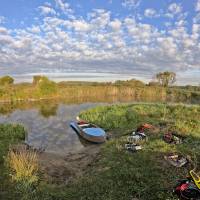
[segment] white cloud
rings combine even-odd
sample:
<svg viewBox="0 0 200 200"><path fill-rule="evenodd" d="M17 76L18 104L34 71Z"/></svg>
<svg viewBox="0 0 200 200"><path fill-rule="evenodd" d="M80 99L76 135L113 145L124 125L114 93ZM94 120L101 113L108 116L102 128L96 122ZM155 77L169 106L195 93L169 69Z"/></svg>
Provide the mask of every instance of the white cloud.
<svg viewBox="0 0 200 200"><path fill-rule="evenodd" d="M197 0L196 6L195 9L197 12L200 11L200 0Z"/></svg>
<svg viewBox="0 0 200 200"><path fill-rule="evenodd" d="M156 10L151 8L149 8L145 10L144 14L146 17L150 17L150 18L154 17L158 17L160 15L157 15Z"/></svg>
<svg viewBox="0 0 200 200"><path fill-rule="evenodd" d="M184 20L179 20L175 22L175 25L178 26L182 27L186 25L188 23Z"/></svg>
<svg viewBox="0 0 200 200"><path fill-rule="evenodd" d="M55 0L56 4L56 6L62 10L64 12L62 13L69 14L73 13L73 11L70 7L70 5L66 2L65 2L62 0Z"/></svg>
<svg viewBox="0 0 200 200"><path fill-rule="evenodd" d="M53 70L58 66L63 70L90 71L90 70L101 71L121 72L142 74L147 73L152 74L158 71L168 70L172 70L176 72L191 68L200 69L200 46L199 42L200 30L199 22L192 25L192 32L187 31L187 20L181 12L181 9L171 5L168 11L173 17L175 12L177 16L163 31L152 24L141 22L137 18L130 15L118 18L111 16L111 12L103 9L96 9L87 14L88 18L78 17L72 18L59 15L49 15L52 11L44 11L46 16L41 16L41 20L25 29L7 29L1 25L0 30L0 71L4 70L5 73L13 69L6 66L14 66L13 71L17 73L24 73L24 71L33 72ZM57 0L56 12L66 12L70 7L66 2ZM148 17L158 16L159 13L147 9L145 12ZM45 4L45 7L51 8L49 4Z"/></svg>
<svg viewBox="0 0 200 200"><path fill-rule="evenodd" d="M85 31L83 32L90 30L90 25L84 21L82 20L74 20L72 23L75 30L78 31Z"/></svg>
<svg viewBox="0 0 200 200"><path fill-rule="evenodd" d="M122 6L129 9L133 9L137 8L140 4L141 0L123 0L122 2Z"/></svg>
<svg viewBox="0 0 200 200"><path fill-rule="evenodd" d="M184 40L183 43L185 48L189 48L195 45L195 41L193 39L189 38L188 38Z"/></svg>
<svg viewBox="0 0 200 200"><path fill-rule="evenodd" d="M104 28L109 24L110 20L110 11L107 11L103 9L94 9L92 13L89 14L89 15L91 19L91 23L93 27L94 29L94 27L98 29L101 28L103 29Z"/></svg>
<svg viewBox="0 0 200 200"><path fill-rule="evenodd" d="M38 26L33 26L30 28L28 28L29 31L33 33L37 33L35 34L40 33L40 27Z"/></svg>
<svg viewBox="0 0 200 200"><path fill-rule="evenodd" d="M4 35L8 34L8 30L4 27L0 27L0 34L4 34Z"/></svg>
<svg viewBox="0 0 200 200"><path fill-rule="evenodd" d="M3 35L5 34L1 35L0 36L0 46L3 45L1 46L13 43L14 39L9 35Z"/></svg>
<svg viewBox="0 0 200 200"><path fill-rule="evenodd" d="M6 23L5 22L6 18L4 16L0 16L0 24Z"/></svg>
<svg viewBox="0 0 200 200"><path fill-rule="evenodd" d="M115 19L115 20L110 22L110 24L111 28L115 31L119 31L121 28L121 21L117 19Z"/></svg>
<svg viewBox="0 0 200 200"><path fill-rule="evenodd" d="M54 15L56 14L56 11L52 8L45 6L39 6L39 8L42 14L45 15L51 14Z"/></svg>
<svg viewBox="0 0 200 200"><path fill-rule="evenodd" d="M193 19L193 22L196 23L200 23L200 13L199 11Z"/></svg>
<svg viewBox="0 0 200 200"><path fill-rule="evenodd" d="M168 10L173 14L177 14L182 12L182 6L181 5L176 3L173 3L169 5Z"/></svg>

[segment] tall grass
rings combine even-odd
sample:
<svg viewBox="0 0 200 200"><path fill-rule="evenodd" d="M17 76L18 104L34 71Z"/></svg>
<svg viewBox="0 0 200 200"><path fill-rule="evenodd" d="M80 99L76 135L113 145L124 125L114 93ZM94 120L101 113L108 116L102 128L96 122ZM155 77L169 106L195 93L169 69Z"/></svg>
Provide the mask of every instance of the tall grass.
<svg viewBox="0 0 200 200"><path fill-rule="evenodd" d="M7 102L21 101L30 100L49 99L53 98L56 99L62 98L66 99L73 98L87 98L87 102L88 101L103 101L107 98L113 97L113 101L126 101L127 99L130 101L160 101L189 102L193 102L198 103L200 100L200 91L192 91L188 89L168 88L159 87L142 85L138 85L126 84L125 82L122 84L103 83L93 84L88 82L83 84L83 83L76 82L72 84L71 82L63 84L61 83L55 83L47 79L43 79L45 80L38 82L38 84L18 84L5 86L0 86L0 101Z"/></svg>
<svg viewBox="0 0 200 200"><path fill-rule="evenodd" d="M11 171L11 176L13 181L20 182L22 181L26 182L31 185L32 184L38 181L38 174L37 176L38 170L38 162L37 153L33 151L29 151L24 148L24 149L18 151L10 150L8 154L7 160Z"/></svg>
<svg viewBox="0 0 200 200"><path fill-rule="evenodd" d="M25 148L23 148L19 150L10 150L7 157L7 163L9 167L10 171L10 174L11 178L15 185L16 189L20 192L21 198L21 199L26 200L30 199L35 199L36 191L36 186L39 180L38 173L38 168L39 170L38 163L38 157L36 152L34 151L28 150Z"/></svg>
<svg viewBox="0 0 200 200"><path fill-rule="evenodd" d="M165 104L132 104L128 105L124 105L100 106L84 111L80 113L80 117L97 124L107 129L123 128L132 127L137 124L143 121L157 123L164 121L172 122L175 129L184 133L191 133L196 136L199 136L200 132L199 133L200 127L199 121L200 119L200 106L192 106L188 107L183 105L172 106Z"/></svg>

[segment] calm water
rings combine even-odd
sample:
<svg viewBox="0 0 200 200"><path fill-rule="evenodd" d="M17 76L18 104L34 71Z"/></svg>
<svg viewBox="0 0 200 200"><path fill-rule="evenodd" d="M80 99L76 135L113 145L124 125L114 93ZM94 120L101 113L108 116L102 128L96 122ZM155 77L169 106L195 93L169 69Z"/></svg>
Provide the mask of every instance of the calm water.
<svg viewBox="0 0 200 200"><path fill-rule="evenodd" d="M1 112L0 117L0 123L18 123L23 125L26 129L28 134L27 133L26 143L35 148L40 149L40 148L45 149L46 152L62 154L70 153L74 153L79 151L83 149L85 145L90 145L83 142L78 135L73 131L69 125L70 121L74 120L80 111L93 107L97 105L96 103L72 104L71 105L61 104L57 104L46 102L40 103L32 105L21 106L21 108L14 107L11 109L6 112ZM9 107L11 105L4 105L4 109Z"/></svg>
<svg viewBox="0 0 200 200"><path fill-rule="evenodd" d="M112 96L108 98L97 99L85 98L67 99L64 101L51 101L29 102L19 102L8 104L0 104L0 123L17 123L21 124L26 128L27 132L26 143L35 148L40 149L45 149L45 152L54 153L61 155L65 155L68 153L75 153L81 151L85 146L92 145L87 143L77 135L74 131L69 125L70 122L75 119L78 114L82 111L95 106L102 104L125 102L129 103L134 101L135 102L145 102L145 99L133 99L133 97L127 98L117 98ZM98 102L96 103L84 103L86 102ZM104 103L97 103L99 102L106 102ZM149 104L149 98L148 101Z"/></svg>

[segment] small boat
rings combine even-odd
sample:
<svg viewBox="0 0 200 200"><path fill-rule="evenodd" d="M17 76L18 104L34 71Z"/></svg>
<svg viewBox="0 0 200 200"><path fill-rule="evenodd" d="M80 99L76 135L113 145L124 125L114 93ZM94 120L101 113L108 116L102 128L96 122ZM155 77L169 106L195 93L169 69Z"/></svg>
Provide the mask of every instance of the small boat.
<svg viewBox="0 0 200 200"><path fill-rule="evenodd" d="M70 123L70 126L81 136L88 141L95 143L102 143L106 141L106 134L104 130L100 128L93 124L89 123L85 121L78 121L76 122L74 121Z"/></svg>

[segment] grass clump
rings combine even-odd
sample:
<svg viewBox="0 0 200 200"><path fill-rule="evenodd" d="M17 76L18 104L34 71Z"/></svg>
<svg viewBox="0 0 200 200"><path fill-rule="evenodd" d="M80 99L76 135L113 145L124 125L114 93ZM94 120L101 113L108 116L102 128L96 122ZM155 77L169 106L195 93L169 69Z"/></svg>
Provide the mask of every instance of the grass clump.
<svg viewBox="0 0 200 200"><path fill-rule="evenodd" d="M36 151L28 150L26 148L22 148L18 150L10 150L7 157L7 163L10 170L10 173L12 181L15 185L17 191L20 192L21 198L21 199L26 200L31 199L35 199L36 195L36 187L38 183L39 179L38 174L38 159Z"/></svg>
<svg viewBox="0 0 200 200"><path fill-rule="evenodd" d="M13 181L20 182L25 182L31 185L32 184L36 183L38 180L38 175L37 177L38 169L38 162L37 153L33 151L29 151L24 148L24 149L18 151L10 150L8 154L7 159L8 164L11 171L11 176Z"/></svg>

